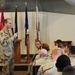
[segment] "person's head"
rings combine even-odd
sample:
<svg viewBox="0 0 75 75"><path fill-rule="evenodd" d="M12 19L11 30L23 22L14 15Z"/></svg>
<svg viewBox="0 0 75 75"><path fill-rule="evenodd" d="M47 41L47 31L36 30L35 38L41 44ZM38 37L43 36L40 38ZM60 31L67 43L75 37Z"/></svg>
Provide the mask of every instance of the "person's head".
<svg viewBox="0 0 75 75"><path fill-rule="evenodd" d="M51 59L56 60L59 56L63 54L62 50L60 49L54 49L52 52Z"/></svg>
<svg viewBox="0 0 75 75"><path fill-rule="evenodd" d="M71 62L69 57L65 55L62 55L58 57L56 61L56 66L58 71L62 72L64 68L71 65Z"/></svg>
<svg viewBox="0 0 75 75"><path fill-rule="evenodd" d="M41 56L39 57L44 57L48 56L48 53L46 49L41 49L39 55Z"/></svg>
<svg viewBox="0 0 75 75"><path fill-rule="evenodd" d="M71 66L68 66L64 68L62 74L63 75L75 75L75 67Z"/></svg>
<svg viewBox="0 0 75 75"><path fill-rule="evenodd" d="M11 19L10 18L6 18L5 20L4 18L3 25L6 29L10 29L12 26Z"/></svg>
<svg viewBox="0 0 75 75"><path fill-rule="evenodd" d="M65 54L66 53L69 55L75 55L75 46L71 45L71 46L65 48L64 52L65 50Z"/></svg>
<svg viewBox="0 0 75 75"><path fill-rule="evenodd" d="M35 40L35 45L37 49L41 49L41 41L39 40Z"/></svg>
<svg viewBox="0 0 75 75"><path fill-rule="evenodd" d="M45 43L42 43L41 46L42 48L47 50L48 52L50 50L49 45Z"/></svg>
<svg viewBox="0 0 75 75"><path fill-rule="evenodd" d="M63 48L64 46L62 40L59 39L55 41L55 46L60 47L58 48Z"/></svg>
<svg viewBox="0 0 75 75"><path fill-rule="evenodd" d="M56 43L62 43L62 40L59 39L54 42Z"/></svg>

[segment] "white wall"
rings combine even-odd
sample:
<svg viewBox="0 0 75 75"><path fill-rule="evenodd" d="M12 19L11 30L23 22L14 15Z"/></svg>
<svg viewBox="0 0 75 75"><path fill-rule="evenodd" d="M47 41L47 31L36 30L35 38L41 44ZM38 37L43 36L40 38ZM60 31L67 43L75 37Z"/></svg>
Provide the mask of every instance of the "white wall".
<svg viewBox="0 0 75 75"><path fill-rule="evenodd" d="M48 13L47 16L48 16L47 19L48 20L47 23L47 28L46 29L47 33L46 34L47 38L46 39L49 44L50 42L50 44L53 49L54 43L55 42L52 42L58 39L60 39L64 41L72 41L75 46L75 37L74 33L75 27L75 23L74 18L75 20L75 15L62 14L52 13ZM49 34L50 35L47 34L48 32Z"/></svg>
<svg viewBox="0 0 75 75"><path fill-rule="evenodd" d="M75 31L74 33L75 27L75 15L63 14L54 13L46 12L39 12L39 13L38 17L39 15L40 27L40 40L43 42L45 42L49 44L51 49L53 49L54 45L54 41L58 39L60 39L64 41L72 41L72 42L75 46ZM36 13L34 12L28 12L29 29L30 39L30 53L35 53L36 51L35 45L34 41L35 43L36 33ZM22 38L21 47L21 54L26 54L26 49L24 44L24 40L25 32L24 34L25 30L24 28L25 22L25 12L18 12L18 35L21 40ZM7 18L11 18L13 26L14 27L15 27L14 22L15 13L13 12L4 12L4 17Z"/></svg>

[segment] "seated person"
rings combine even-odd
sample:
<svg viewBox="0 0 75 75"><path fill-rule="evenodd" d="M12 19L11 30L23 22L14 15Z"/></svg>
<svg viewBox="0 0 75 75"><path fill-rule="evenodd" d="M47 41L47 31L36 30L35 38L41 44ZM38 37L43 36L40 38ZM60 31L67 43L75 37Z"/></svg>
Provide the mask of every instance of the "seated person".
<svg viewBox="0 0 75 75"><path fill-rule="evenodd" d="M55 63L50 62L42 65L41 66L38 71L37 75L55 75L57 71L57 69L54 64Z"/></svg>
<svg viewBox="0 0 75 75"><path fill-rule="evenodd" d="M36 55L37 55L38 55L41 49L41 41L39 40L35 40L35 46L37 49L37 50L36 54L34 54L32 58L32 63L35 59Z"/></svg>
<svg viewBox="0 0 75 75"><path fill-rule="evenodd" d="M49 57L50 55L49 53L50 49L50 48L48 44L46 43L42 43L41 46L42 49L46 49L48 53ZM40 55L38 55L40 54L36 55L35 59L39 58Z"/></svg>
<svg viewBox="0 0 75 75"><path fill-rule="evenodd" d="M55 64L57 68L57 72L56 75L62 75L62 72L64 68L71 65L71 62L68 56L64 55L62 55L58 57L56 61L56 64Z"/></svg>
<svg viewBox="0 0 75 75"><path fill-rule="evenodd" d="M62 40L59 39L55 41L55 46L58 48L63 48L64 46Z"/></svg>
<svg viewBox="0 0 75 75"><path fill-rule="evenodd" d="M50 56L49 58L48 53L46 49L41 49L39 54L39 58L35 59L33 63L33 65L40 65L44 64L48 62L50 62Z"/></svg>
<svg viewBox="0 0 75 75"><path fill-rule="evenodd" d="M42 48L47 50L48 53L50 50L50 48L48 44L46 43L42 43L41 45L41 49Z"/></svg>
<svg viewBox="0 0 75 75"><path fill-rule="evenodd" d="M59 49L54 49L51 56L51 61L42 65L39 69L37 75L56 75L54 74L58 71L57 70L55 66L55 63L57 59L61 54L62 56L62 51Z"/></svg>
<svg viewBox="0 0 75 75"><path fill-rule="evenodd" d="M63 75L75 75L75 67L71 66L68 66L64 68L62 74Z"/></svg>
<svg viewBox="0 0 75 75"><path fill-rule="evenodd" d="M32 74L30 75L34 74L32 73L33 71L33 66L39 65L39 66L49 62L51 61L49 55L48 57L48 53L46 49L41 49L39 54L39 58L35 59L32 64L31 63L30 70L28 72Z"/></svg>
<svg viewBox="0 0 75 75"><path fill-rule="evenodd" d="M62 48L60 49L64 52L62 53L65 54L64 50L64 46L62 40L59 39L55 41L55 47L58 48Z"/></svg>
<svg viewBox="0 0 75 75"><path fill-rule="evenodd" d="M56 50L55 48L52 52L51 56L51 60L55 63L58 57L63 54L62 50L58 48Z"/></svg>
<svg viewBox="0 0 75 75"><path fill-rule="evenodd" d="M37 49L37 54L39 54L39 52L41 49L41 41L39 40L35 40L35 45Z"/></svg>
<svg viewBox="0 0 75 75"><path fill-rule="evenodd" d="M65 48L65 54L66 52L69 57L71 61L71 64L72 66L75 65L75 46L72 45Z"/></svg>

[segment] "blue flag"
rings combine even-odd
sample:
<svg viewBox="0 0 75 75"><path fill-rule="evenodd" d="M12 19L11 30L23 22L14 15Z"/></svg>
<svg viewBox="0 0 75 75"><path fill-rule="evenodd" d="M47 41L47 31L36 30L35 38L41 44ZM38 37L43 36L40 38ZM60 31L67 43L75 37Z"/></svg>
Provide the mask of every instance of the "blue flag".
<svg viewBox="0 0 75 75"><path fill-rule="evenodd" d="M28 29L28 16L27 12L27 8L26 6L25 18L25 44L27 47L27 39L29 38Z"/></svg>
<svg viewBox="0 0 75 75"><path fill-rule="evenodd" d="M25 18L25 25L26 31L27 33L28 25L28 16L27 12L27 8L26 6Z"/></svg>

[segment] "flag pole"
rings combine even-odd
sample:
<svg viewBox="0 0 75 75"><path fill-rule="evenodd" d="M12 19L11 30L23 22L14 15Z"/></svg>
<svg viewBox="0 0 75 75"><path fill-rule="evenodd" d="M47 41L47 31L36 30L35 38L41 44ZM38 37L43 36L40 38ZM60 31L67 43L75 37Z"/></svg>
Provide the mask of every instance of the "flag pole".
<svg viewBox="0 0 75 75"><path fill-rule="evenodd" d="M25 62L30 63L30 45L29 36L28 23L26 23L24 24L28 26L25 26L25 37L26 41L25 39L27 51L27 61ZM26 13L25 11L26 15L25 13L26 18L25 19L27 20L24 20L28 22L28 18L27 9L27 2L25 2L25 7Z"/></svg>
<svg viewBox="0 0 75 75"><path fill-rule="evenodd" d="M36 0L36 39L39 40L38 28L38 4Z"/></svg>

